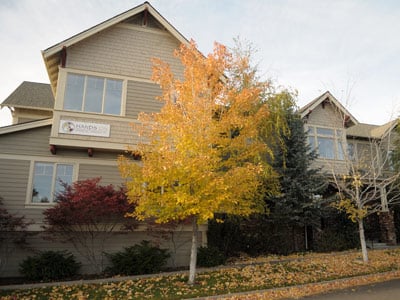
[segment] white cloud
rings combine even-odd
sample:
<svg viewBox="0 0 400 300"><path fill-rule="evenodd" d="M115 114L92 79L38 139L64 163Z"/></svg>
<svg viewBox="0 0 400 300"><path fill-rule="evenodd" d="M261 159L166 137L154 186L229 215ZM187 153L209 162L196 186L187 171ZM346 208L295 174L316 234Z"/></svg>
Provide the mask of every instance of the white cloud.
<svg viewBox="0 0 400 300"><path fill-rule="evenodd" d="M400 3L392 1L339 0L335 1L315 0L294 1L252 0L248 1L178 0L157 0L150 3L186 37L195 39L203 52L211 51L214 40L232 46L232 39L238 36L253 43L258 50L256 61L261 61L260 70L263 75L277 79L280 84L299 90L299 104L303 105L328 89L340 100L351 104L350 110L360 121L379 124L387 121L400 101L398 83L400 79L400 61L397 57L400 52ZM0 77L2 84L0 88L0 101L4 100L23 80L49 82L40 51L104 20L143 2L140 1L89 0L85 1L75 0L34 0L4 1L0 1L0 34L2 41L0 52ZM0 126L10 122L4 118L4 108L0 113ZM347 86L354 83L352 90Z"/></svg>

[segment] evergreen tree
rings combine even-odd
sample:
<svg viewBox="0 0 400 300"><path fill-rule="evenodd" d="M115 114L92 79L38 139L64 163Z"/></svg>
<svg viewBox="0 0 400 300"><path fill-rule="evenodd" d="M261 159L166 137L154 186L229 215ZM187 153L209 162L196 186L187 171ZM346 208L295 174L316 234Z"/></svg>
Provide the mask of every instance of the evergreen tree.
<svg viewBox="0 0 400 300"><path fill-rule="evenodd" d="M266 201L270 209L270 214L268 219L279 228L292 231L294 236L297 229L302 232L309 226L315 225L319 220L320 209L317 204L316 196L322 193L326 186L324 178L319 169L312 167L312 163L316 156L315 151L311 151L307 141L307 137L300 114L296 110L292 96L289 92L284 92L275 99L278 105L283 106L288 127L288 132L278 132L275 138L273 167L279 179L280 187L280 193L277 195L267 196ZM300 250L295 245L294 250ZM285 230L279 230L284 234Z"/></svg>

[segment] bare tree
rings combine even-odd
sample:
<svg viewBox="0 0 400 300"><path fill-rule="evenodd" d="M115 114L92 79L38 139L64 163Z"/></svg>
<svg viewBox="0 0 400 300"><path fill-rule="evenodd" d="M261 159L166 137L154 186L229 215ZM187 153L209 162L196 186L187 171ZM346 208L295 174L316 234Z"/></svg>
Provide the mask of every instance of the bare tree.
<svg viewBox="0 0 400 300"><path fill-rule="evenodd" d="M338 167L338 162L330 164L332 183L337 190L337 196L334 206L339 209L345 211L351 220L358 223L358 227L363 259L364 262L368 262L368 254L366 244L364 229L364 219L368 216L375 213L389 213L389 206L399 202L400 198L399 188L400 188L399 182L400 172L392 168L391 154L394 140L396 135L393 129L397 125L396 121L392 121L380 127L378 131L363 139L347 139L347 149L343 149L343 160Z"/></svg>

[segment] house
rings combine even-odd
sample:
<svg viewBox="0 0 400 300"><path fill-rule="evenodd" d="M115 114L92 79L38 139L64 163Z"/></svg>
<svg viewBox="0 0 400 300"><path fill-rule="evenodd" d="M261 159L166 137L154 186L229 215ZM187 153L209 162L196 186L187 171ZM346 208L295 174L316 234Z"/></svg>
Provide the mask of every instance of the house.
<svg viewBox="0 0 400 300"><path fill-rule="evenodd" d="M83 263L82 273L91 273L91 267L82 257L66 244L51 242L43 239L41 226L43 219L42 214L44 210L54 205L54 193L60 189L57 178L67 182L102 176L101 184L121 185L123 181L117 167L117 157L125 151L128 145L134 148L138 138L131 128L131 123L136 123L139 112L157 112L162 105L156 98L161 92L159 86L150 80L152 72L152 58L157 57L169 63L173 71L179 76L184 68L172 53L182 44L189 42L147 2L138 6L86 30L42 51L45 65L51 84L24 82L0 105L12 109L13 125L0 128L0 194L4 199L5 208L11 213L24 216L35 223L29 225L29 231L39 233L30 238L30 245L36 250L63 250L67 248ZM191 227L183 225L175 229L173 240L163 240L160 246L172 250L171 266L184 266L189 264L191 237ZM133 232L117 236L107 243L106 252L116 252L145 240L153 239L144 226L140 226ZM18 276L18 263L32 252L20 249L15 251L0 276ZM200 226L199 244L206 244L206 226Z"/></svg>
<svg viewBox="0 0 400 300"><path fill-rule="evenodd" d="M117 167L117 156L125 152L128 144L134 149L138 139L130 124L136 124L139 112L157 112L162 105L154 98L160 94L160 88L150 80L152 69L151 59L156 56L169 63L173 71L179 76L183 70L180 62L172 55L181 43L188 44L187 40L146 1L141 5L118 15L42 51L45 66L49 76L50 84L23 82L0 106L12 109L13 125L0 128L0 194L8 211L34 221L28 229L38 234L30 237L30 244L36 250L63 250L67 248L83 263L83 272L88 273L92 271L81 255L67 245L43 239L42 231L43 211L54 205L54 193L58 191L57 178L67 182L102 176L102 184L122 185L123 181ZM350 149L354 153L362 153L362 149L372 139L389 143L388 138L397 123L392 123L378 126L359 123L330 93L326 92L302 108L300 112L308 133L310 145L317 150L319 157L314 163L326 170L333 168L344 175L348 170L344 159ZM161 246L172 250L171 266L186 266L189 262L191 239L191 227L182 225L173 232L175 239L163 240ZM116 252L125 247L155 238L148 233L144 225L125 235L117 235L107 243L106 252ZM32 251L17 249L10 258L0 277L18 276L18 264ZM380 215L383 223L392 231L394 221L385 205L386 213ZM200 243L206 245L206 226L200 226ZM393 235L386 237L389 242L393 242Z"/></svg>
<svg viewBox="0 0 400 300"><path fill-rule="evenodd" d="M331 93L327 91L300 109L300 111L311 148L316 150L318 156L314 163L314 167L320 167L329 178L334 174L341 176L354 172L354 168L363 173L374 171L376 175L369 176L369 180L375 180L377 184L370 183L374 186L378 186L392 175L390 156L395 141L398 137L396 131L398 120L392 121L380 126L376 125L360 123L355 118ZM393 215L388 206L393 197L389 199L385 187L375 193L379 207L380 236L378 241L392 245L396 243L396 236Z"/></svg>
<svg viewBox="0 0 400 300"><path fill-rule="evenodd" d="M19 87L0 104L0 107L8 107L11 111L13 124L19 124L42 119L51 118L53 114L54 102L54 97L50 85L48 84L24 81Z"/></svg>

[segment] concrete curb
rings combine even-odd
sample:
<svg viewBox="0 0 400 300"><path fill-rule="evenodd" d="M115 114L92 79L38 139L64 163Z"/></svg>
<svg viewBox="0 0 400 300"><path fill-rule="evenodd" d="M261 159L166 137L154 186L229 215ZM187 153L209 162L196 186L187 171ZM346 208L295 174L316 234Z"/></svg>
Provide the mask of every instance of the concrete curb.
<svg viewBox="0 0 400 300"><path fill-rule="evenodd" d="M167 276L187 273L187 271L178 271L176 272L169 272L153 274L132 276L128 276L114 277L95 279L87 280L82 279L80 280L64 281L60 282L54 282L32 283L20 284L10 285L6 285L0 286L0 290L29 289L46 287L57 286L83 285L86 284L104 284L108 283L125 281L130 280L134 280L142 278L149 278L161 276Z"/></svg>

